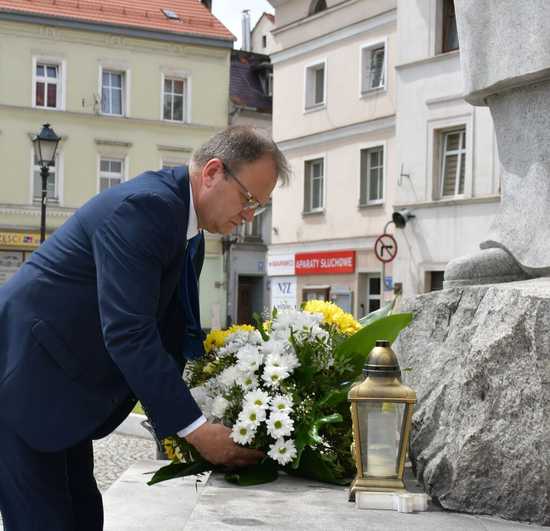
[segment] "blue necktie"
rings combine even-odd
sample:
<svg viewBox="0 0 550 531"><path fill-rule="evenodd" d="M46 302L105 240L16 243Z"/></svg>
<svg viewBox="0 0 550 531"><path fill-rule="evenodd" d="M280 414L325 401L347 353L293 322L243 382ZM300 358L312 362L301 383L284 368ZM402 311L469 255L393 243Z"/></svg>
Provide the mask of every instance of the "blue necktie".
<svg viewBox="0 0 550 531"><path fill-rule="evenodd" d="M183 339L182 352L184 357L188 360L196 359L200 357L204 354L203 342L205 337L200 322L199 290L198 281L204 260L205 245L203 232L200 233L188 241L187 246L183 269L180 280L180 298L182 306L185 328L185 333Z"/></svg>

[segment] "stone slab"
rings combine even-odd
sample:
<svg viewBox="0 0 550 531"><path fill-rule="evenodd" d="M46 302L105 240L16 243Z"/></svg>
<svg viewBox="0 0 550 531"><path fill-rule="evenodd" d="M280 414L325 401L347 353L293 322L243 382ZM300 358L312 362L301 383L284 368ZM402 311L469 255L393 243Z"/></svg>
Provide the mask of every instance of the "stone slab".
<svg viewBox="0 0 550 531"><path fill-rule="evenodd" d="M151 487L145 485L149 477L146 473L155 470L167 462L147 460L134 464L104 495L105 511L105 531L175 531L234 530L321 531L334 530L343 531L365 529L372 531L543 531L548 528L484 517L445 512L431 505L428 512L406 514L380 510L361 510L348 501L347 489L282 475L276 482L252 487L237 487L225 482L222 476L213 476L195 487L195 478L173 480Z"/></svg>
<svg viewBox="0 0 550 531"><path fill-rule="evenodd" d="M182 531L196 503L204 489L206 476L199 478L195 476L177 479L151 486L146 485L152 473L170 461L144 460L133 465L104 493L103 497L105 518L104 531Z"/></svg>

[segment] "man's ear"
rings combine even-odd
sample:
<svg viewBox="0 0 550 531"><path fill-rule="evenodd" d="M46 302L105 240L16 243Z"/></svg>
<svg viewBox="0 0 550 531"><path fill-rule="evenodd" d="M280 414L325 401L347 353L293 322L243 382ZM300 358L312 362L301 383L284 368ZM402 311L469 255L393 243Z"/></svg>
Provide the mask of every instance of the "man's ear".
<svg viewBox="0 0 550 531"><path fill-rule="evenodd" d="M209 160L202 168L201 176L203 184L207 189L212 187L218 179L223 177L223 165L221 160L217 158Z"/></svg>

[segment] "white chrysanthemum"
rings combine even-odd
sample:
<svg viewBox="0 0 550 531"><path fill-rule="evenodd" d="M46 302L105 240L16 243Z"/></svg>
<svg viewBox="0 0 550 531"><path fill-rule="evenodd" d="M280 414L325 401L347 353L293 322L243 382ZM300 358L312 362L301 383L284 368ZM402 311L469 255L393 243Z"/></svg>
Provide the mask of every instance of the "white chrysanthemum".
<svg viewBox="0 0 550 531"><path fill-rule="evenodd" d="M260 408L255 407L247 403L239 414L238 420L242 422L248 423L256 428L260 423L265 420L266 416L266 411Z"/></svg>
<svg viewBox="0 0 550 531"><path fill-rule="evenodd" d="M213 400L211 410L214 417L219 419L223 418L224 415L229 403L223 396L218 396Z"/></svg>
<svg viewBox="0 0 550 531"><path fill-rule="evenodd" d="M257 375L252 372L247 373L241 372L238 378L237 383L245 390L255 390L258 386L258 379Z"/></svg>
<svg viewBox="0 0 550 531"><path fill-rule="evenodd" d="M260 332L257 330L253 330L249 332L248 344L249 343L253 345L261 345L263 341Z"/></svg>
<svg viewBox="0 0 550 531"><path fill-rule="evenodd" d="M277 395L272 398L270 411L284 413L288 415L292 412L293 401L290 395Z"/></svg>
<svg viewBox="0 0 550 531"><path fill-rule="evenodd" d="M223 370L218 377L218 381L221 387L225 389L231 388L236 382L240 374L236 366L230 366Z"/></svg>
<svg viewBox="0 0 550 531"><path fill-rule="evenodd" d="M229 335L226 339L226 344L230 344L234 347L236 346L241 347L248 343L249 335L248 331L243 330L239 330Z"/></svg>
<svg viewBox="0 0 550 531"><path fill-rule="evenodd" d="M279 386L281 382L289 376L289 372L286 367L280 367L272 365L266 365L263 372L262 377L263 380L268 387L275 388Z"/></svg>
<svg viewBox="0 0 550 531"><path fill-rule="evenodd" d="M268 393L259 389L251 391L246 394L244 398L244 403L251 405L257 408L264 409L264 410L268 408L270 403L270 397Z"/></svg>
<svg viewBox="0 0 550 531"><path fill-rule="evenodd" d="M252 345L245 345L240 348L236 355L237 357L237 366L240 371L247 372L254 371L258 370L260 366L263 362L263 355L259 352L258 348Z"/></svg>
<svg viewBox="0 0 550 531"><path fill-rule="evenodd" d="M270 449L268 453L269 456L280 464L285 465L289 463L296 457L297 453L295 445L293 441L289 439L285 441L283 438L279 438L274 444L270 445Z"/></svg>
<svg viewBox="0 0 550 531"><path fill-rule="evenodd" d="M285 413L278 413L272 412L267 422L268 432L271 437L275 439L291 435L293 428L293 420Z"/></svg>
<svg viewBox="0 0 550 531"><path fill-rule="evenodd" d="M234 442L239 444L244 445L251 443L255 434L255 427L248 422L242 421L237 421L237 423L233 426L232 431L230 436Z"/></svg>
<svg viewBox="0 0 550 531"><path fill-rule="evenodd" d="M288 349L284 352L274 352L268 355L265 360L266 366L283 367L290 373L296 368L300 366L299 360L294 352Z"/></svg>

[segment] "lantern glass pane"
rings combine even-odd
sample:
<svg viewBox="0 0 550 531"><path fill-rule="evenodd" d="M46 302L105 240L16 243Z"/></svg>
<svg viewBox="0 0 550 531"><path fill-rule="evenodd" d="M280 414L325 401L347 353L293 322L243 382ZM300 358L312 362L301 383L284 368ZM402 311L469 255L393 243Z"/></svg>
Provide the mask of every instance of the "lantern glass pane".
<svg viewBox="0 0 550 531"><path fill-rule="evenodd" d="M398 464L402 426L406 405L402 403L368 401L358 403L358 412L361 442L361 457L363 465L363 477L398 477Z"/></svg>

